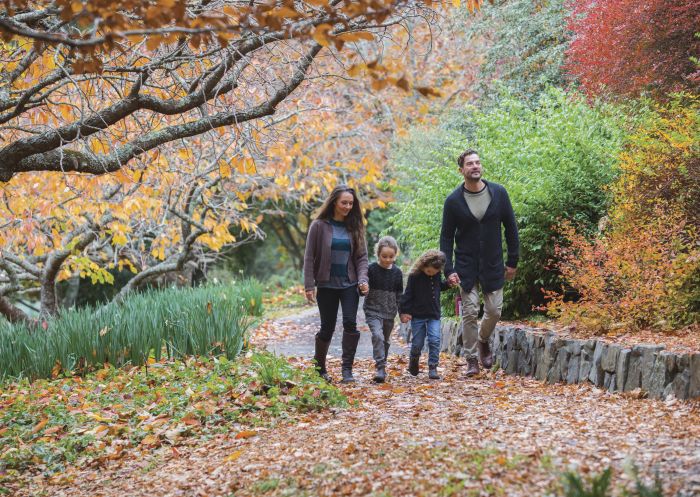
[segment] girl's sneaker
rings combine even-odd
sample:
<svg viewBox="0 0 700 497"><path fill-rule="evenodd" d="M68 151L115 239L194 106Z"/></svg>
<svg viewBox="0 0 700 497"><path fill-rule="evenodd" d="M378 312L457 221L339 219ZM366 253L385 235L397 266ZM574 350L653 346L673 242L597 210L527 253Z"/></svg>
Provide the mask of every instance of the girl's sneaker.
<svg viewBox="0 0 700 497"><path fill-rule="evenodd" d="M441 378L438 373L437 370L437 366L429 366L429 379L438 380L442 379Z"/></svg>

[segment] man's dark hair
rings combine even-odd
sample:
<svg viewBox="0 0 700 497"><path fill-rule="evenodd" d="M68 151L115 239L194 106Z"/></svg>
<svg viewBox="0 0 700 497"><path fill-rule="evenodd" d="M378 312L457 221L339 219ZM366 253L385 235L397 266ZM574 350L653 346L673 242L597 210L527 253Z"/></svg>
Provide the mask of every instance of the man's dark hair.
<svg viewBox="0 0 700 497"><path fill-rule="evenodd" d="M473 149L468 149L462 153L457 159L457 163L460 169L463 167L463 164L466 157L470 155L478 155L477 151Z"/></svg>

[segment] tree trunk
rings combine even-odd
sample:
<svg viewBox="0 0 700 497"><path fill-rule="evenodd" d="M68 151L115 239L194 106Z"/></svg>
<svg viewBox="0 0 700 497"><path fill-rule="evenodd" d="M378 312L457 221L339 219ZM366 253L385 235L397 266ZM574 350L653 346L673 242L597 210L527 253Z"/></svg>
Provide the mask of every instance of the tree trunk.
<svg viewBox="0 0 700 497"><path fill-rule="evenodd" d="M28 323L32 321L29 316L10 302L6 297L0 295L0 313L11 323L18 323L23 322Z"/></svg>

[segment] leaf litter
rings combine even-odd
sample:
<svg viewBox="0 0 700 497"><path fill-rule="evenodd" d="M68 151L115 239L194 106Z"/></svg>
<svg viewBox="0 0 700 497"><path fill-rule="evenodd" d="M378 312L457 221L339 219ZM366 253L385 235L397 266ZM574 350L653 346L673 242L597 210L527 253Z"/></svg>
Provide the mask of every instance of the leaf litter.
<svg viewBox="0 0 700 497"><path fill-rule="evenodd" d="M665 495L697 495L700 487L700 402L671 400L661 401L610 393L588 385L548 385L529 378L516 377L490 371L466 380L461 359L443 356L441 360L441 381L428 381L425 368L416 379L406 373L406 359L393 354L389 360L387 384L372 384L373 364L368 358L356 361L356 385L338 385L350 402L347 408L332 407L318 412L292 412L267 427L245 428L180 439L175 446L142 444L124 449L124 456L103 461L100 467L68 467L59 479L35 475L16 490L18 496L44 494L70 497L128 495L173 496L336 495L385 497L411 495L520 496L553 495L561 491L561 473L572 468L583 475L597 473L612 465L618 483L614 495L633 483L625 469L634 463L644 479L651 480L657 473L663 482ZM293 330L291 321L284 321L284 337L311 330ZM339 358L329 358L330 374L339 377ZM309 359L290 358L290 362L301 367L310 367ZM276 323L267 323L265 342L272 339Z"/></svg>

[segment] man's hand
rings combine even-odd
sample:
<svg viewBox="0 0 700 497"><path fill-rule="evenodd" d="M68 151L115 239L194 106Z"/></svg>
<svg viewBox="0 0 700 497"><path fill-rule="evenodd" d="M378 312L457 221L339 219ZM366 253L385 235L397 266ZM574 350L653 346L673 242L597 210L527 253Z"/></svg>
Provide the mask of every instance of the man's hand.
<svg viewBox="0 0 700 497"><path fill-rule="evenodd" d="M459 285L461 281L460 280L459 276L456 272L451 274L450 275L447 279L448 284L451 288L452 287Z"/></svg>
<svg viewBox="0 0 700 497"><path fill-rule="evenodd" d="M505 269L505 278L507 281L511 281L515 278L516 272L516 268L514 268L506 266Z"/></svg>
<svg viewBox="0 0 700 497"><path fill-rule="evenodd" d="M412 316L409 314L400 314L400 319L401 323L408 323L410 320L411 322Z"/></svg>
<svg viewBox="0 0 700 497"><path fill-rule="evenodd" d="M362 282L360 283L359 283L358 287L360 295L367 295L367 294L369 291L369 286L367 282Z"/></svg>
<svg viewBox="0 0 700 497"><path fill-rule="evenodd" d="M305 290L305 296L307 300L310 304L314 304L316 303L315 294L316 296L316 291L315 289Z"/></svg>

